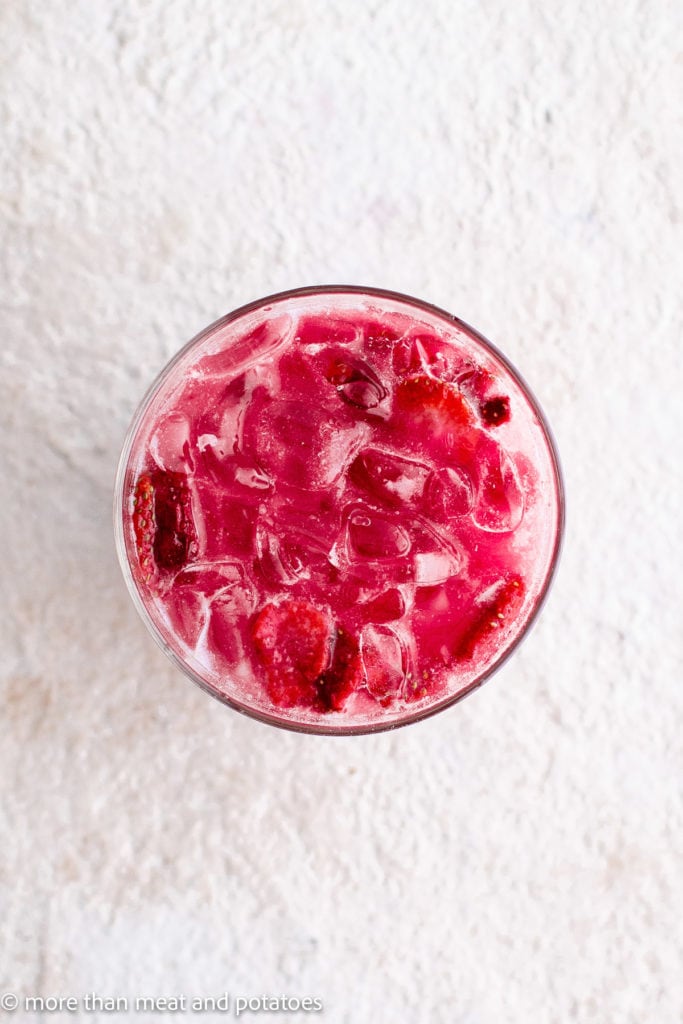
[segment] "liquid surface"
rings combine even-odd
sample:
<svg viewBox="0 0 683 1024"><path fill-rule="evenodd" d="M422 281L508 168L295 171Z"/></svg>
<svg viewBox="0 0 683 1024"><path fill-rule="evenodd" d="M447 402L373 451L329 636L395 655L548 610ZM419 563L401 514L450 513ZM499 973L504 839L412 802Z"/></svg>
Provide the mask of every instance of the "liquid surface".
<svg viewBox="0 0 683 1024"><path fill-rule="evenodd" d="M321 294L276 301L206 333L172 364L141 415L132 436L123 488L123 532L134 586L159 637L209 689L256 713L286 722L327 728L396 722L466 691L498 661L523 630L549 577L559 525L557 476L546 435L524 391L495 353L458 324L392 297Z"/></svg>

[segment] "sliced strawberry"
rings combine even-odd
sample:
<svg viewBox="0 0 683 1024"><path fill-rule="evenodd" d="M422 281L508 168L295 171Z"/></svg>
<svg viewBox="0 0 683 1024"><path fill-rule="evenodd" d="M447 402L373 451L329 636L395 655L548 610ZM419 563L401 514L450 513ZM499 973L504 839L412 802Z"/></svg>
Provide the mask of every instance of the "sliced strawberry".
<svg viewBox="0 0 683 1024"><path fill-rule="evenodd" d="M196 534L192 515L191 500L187 479L184 474L161 471L153 475L154 500L156 528L154 540L154 555L157 566L162 570L169 570L179 568L196 556Z"/></svg>
<svg viewBox="0 0 683 1024"><path fill-rule="evenodd" d="M525 585L520 576L514 576L501 585L491 599L483 605L460 640L454 653L457 658L467 660L471 659L476 649L499 631L512 623L520 610L524 601Z"/></svg>
<svg viewBox="0 0 683 1024"><path fill-rule="evenodd" d="M138 558L145 582L149 582L153 575L155 570L153 554L153 547L155 527L154 506L154 490L149 475L143 475L138 479L134 493L132 521Z"/></svg>
<svg viewBox="0 0 683 1024"><path fill-rule="evenodd" d="M430 692L434 692L434 686L431 670L423 670L421 674L415 676L411 675L407 676L404 687L403 694L405 701L410 703L419 701L426 697Z"/></svg>
<svg viewBox="0 0 683 1024"><path fill-rule="evenodd" d="M430 430L432 436L441 440L447 448L455 453L472 450L476 442L475 416L468 401L457 386L425 375L416 375L400 381L396 390L396 405L398 416L403 420Z"/></svg>
<svg viewBox="0 0 683 1024"><path fill-rule="evenodd" d="M321 698L317 682L329 665L333 634L333 625L328 614L305 600L286 600L278 604L270 603L263 607L252 626L252 636L256 651L265 669L267 690L270 698L278 706L286 707L303 706L321 710Z"/></svg>
<svg viewBox="0 0 683 1024"><path fill-rule="evenodd" d="M197 549L197 538L192 514L191 499L186 476L181 473L158 470L150 474L143 474L137 482L134 497L133 526L140 565L147 583L157 569L163 572L180 568L196 557Z"/></svg>
<svg viewBox="0 0 683 1024"><path fill-rule="evenodd" d="M329 669L320 679L320 693L325 706L332 710L341 710L349 696L359 688L364 682L363 664L357 639L346 630L340 627L337 631L332 663Z"/></svg>
<svg viewBox="0 0 683 1024"><path fill-rule="evenodd" d="M399 408L417 415L429 416L443 426L463 427L475 422L471 407L457 386L431 377L424 374L417 374L400 382L397 388L397 403Z"/></svg>

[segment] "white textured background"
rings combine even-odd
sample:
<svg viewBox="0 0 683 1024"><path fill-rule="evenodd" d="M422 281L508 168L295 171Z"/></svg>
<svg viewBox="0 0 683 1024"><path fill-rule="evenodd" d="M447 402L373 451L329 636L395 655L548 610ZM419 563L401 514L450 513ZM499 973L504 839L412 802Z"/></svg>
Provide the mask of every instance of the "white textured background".
<svg viewBox="0 0 683 1024"><path fill-rule="evenodd" d="M313 995L325 1001L324 1014L241 1018L337 1024L678 1024L683 1018L683 740L681 535L682 139L681 7L673 0L344 2L181 0L7 0L0 6L2 223L0 379L2 764L0 989L24 995ZM110 505L115 463L130 416L152 376L187 337L234 306L286 287L335 281L400 289L440 304L478 326L517 363L547 409L563 458L568 495L568 531L560 574L542 618L516 658L476 696L432 721L393 734L349 740L292 736L241 718L208 698L175 671L147 634L129 599L114 557ZM130 1013L80 1016L93 1021L168 1019ZM16 1012L16 1021L74 1019Z"/></svg>

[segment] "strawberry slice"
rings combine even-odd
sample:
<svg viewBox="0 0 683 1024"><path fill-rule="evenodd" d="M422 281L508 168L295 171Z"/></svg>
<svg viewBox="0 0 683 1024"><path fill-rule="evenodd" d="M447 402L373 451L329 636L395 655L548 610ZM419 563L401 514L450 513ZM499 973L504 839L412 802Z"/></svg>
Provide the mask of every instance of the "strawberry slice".
<svg viewBox="0 0 683 1024"><path fill-rule="evenodd" d="M426 375L416 375L400 381L396 389L396 407L399 417L430 431L434 437L442 440L448 449L457 452L472 451L476 442L475 416L471 406L457 385L435 379Z"/></svg>
<svg viewBox="0 0 683 1024"><path fill-rule="evenodd" d="M329 666L333 635L333 624L328 614L305 600L286 600L278 604L269 603L262 608L252 626L252 637L256 651L265 670L267 692L274 704L283 707L305 706L321 711L323 703L317 681Z"/></svg>
<svg viewBox="0 0 683 1024"><path fill-rule="evenodd" d="M133 527L139 562L146 582L150 582L157 570L165 572L180 568L195 558L197 553L197 536L192 515L191 498L186 476L181 473L158 470L150 474L143 474L137 481L134 494Z"/></svg>
<svg viewBox="0 0 683 1024"><path fill-rule="evenodd" d="M149 475L143 475L138 480L134 492L132 521L138 558L145 582L149 582L154 574L155 569L153 553L153 545L155 528L154 505L154 490Z"/></svg>
<svg viewBox="0 0 683 1024"><path fill-rule="evenodd" d="M186 476L182 473L161 471L151 477L155 495L155 511L156 529L154 541L154 555L157 566L164 571L180 568L196 556L197 541L192 512L190 492Z"/></svg>
<svg viewBox="0 0 683 1024"><path fill-rule="evenodd" d="M456 657L465 660L471 659L478 647L514 621L523 604L526 586L520 576L515 575L501 585L490 600L480 608L478 613L461 639L454 653Z"/></svg>
<svg viewBox="0 0 683 1024"><path fill-rule="evenodd" d="M341 710L349 696L359 688L364 682L363 664L357 639L350 633L340 627L337 631L332 663L329 669L320 680L321 697L326 707L332 710Z"/></svg>

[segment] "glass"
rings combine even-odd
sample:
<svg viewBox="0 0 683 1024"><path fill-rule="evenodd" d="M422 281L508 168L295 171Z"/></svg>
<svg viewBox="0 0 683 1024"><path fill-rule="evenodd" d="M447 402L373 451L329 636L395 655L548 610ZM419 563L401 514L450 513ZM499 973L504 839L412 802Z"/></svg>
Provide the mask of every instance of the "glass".
<svg viewBox="0 0 683 1024"><path fill-rule="evenodd" d="M540 407L520 375L495 347L460 319L418 299L379 289L333 286L300 289L263 298L236 310L199 333L165 367L142 400L126 436L115 482L114 520L118 557L134 603L160 647L194 682L231 708L278 727L321 734L360 734L398 727L442 711L479 687L510 656L537 617L556 569L564 522L563 488L556 448Z"/></svg>

